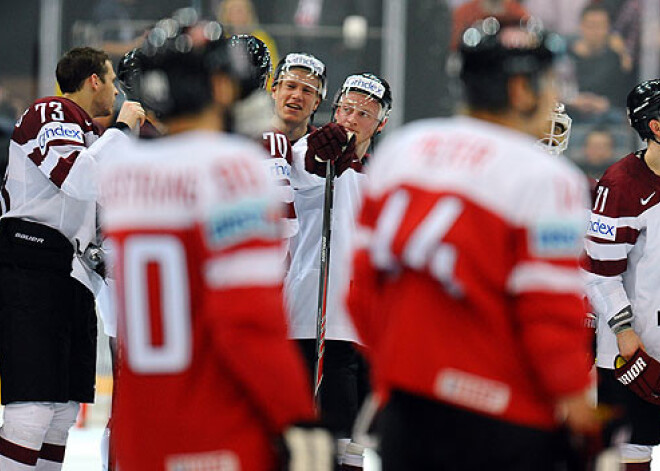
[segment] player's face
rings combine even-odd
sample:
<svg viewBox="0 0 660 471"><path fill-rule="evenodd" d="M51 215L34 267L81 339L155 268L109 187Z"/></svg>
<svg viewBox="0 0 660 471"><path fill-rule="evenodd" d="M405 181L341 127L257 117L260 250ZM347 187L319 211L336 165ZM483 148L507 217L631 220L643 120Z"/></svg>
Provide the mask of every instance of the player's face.
<svg viewBox="0 0 660 471"><path fill-rule="evenodd" d="M106 61L106 72L104 78L98 77L92 77L96 85L93 112L93 117L108 116L112 114L116 96L118 95L118 91L115 85L116 76L110 61Z"/></svg>
<svg viewBox="0 0 660 471"><path fill-rule="evenodd" d="M319 91L321 86L320 78L312 75L305 69L291 69L283 73L276 85L272 87L272 94L275 101L275 113L283 122L295 125L300 125L308 119L319 105L321 100Z"/></svg>
<svg viewBox="0 0 660 471"><path fill-rule="evenodd" d="M350 91L341 96L335 112L335 118L336 122L355 134L357 145L370 140L378 129L380 124L379 114L381 111L381 105L373 98L361 93L354 91Z"/></svg>

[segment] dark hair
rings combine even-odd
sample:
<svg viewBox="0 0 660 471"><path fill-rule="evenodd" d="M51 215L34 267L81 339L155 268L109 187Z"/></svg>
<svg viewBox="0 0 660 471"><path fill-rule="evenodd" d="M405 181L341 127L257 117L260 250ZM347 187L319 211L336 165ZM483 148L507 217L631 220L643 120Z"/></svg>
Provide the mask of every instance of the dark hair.
<svg viewBox="0 0 660 471"><path fill-rule="evenodd" d="M605 13L609 22L611 23L611 15L609 10L605 6L595 3L589 3L582 11L580 17L581 21L589 12L601 12Z"/></svg>
<svg viewBox="0 0 660 471"><path fill-rule="evenodd" d="M105 82L106 68L106 62L110 57L103 51L88 47L73 48L65 54L59 61L56 70L56 77L62 93L72 93L81 89L85 80L92 75L96 74L102 82Z"/></svg>
<svg viewBox="0 0 660 471"><path fill-rule="evenodd" d="M553 59L564 50L564 42L558 35L544 31L539 28L528 27L517 22L505 22L501 25L497 18L491 17L476 23L465 31L461 40L459 51L462 62L460 77L464 85L466 101L472 110L498 112L506 110L510 104L508 87L509 79L518 75L526 77L535 91L539 90L540 78L545 71L551 68Z"/></svg>

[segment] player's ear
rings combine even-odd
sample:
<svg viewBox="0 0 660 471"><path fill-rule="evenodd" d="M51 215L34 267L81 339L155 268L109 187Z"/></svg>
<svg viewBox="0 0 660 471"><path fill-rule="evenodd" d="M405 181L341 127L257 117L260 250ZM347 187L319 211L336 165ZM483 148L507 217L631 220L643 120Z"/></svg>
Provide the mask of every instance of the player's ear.
<svg viewBox="0 0 660 471"><path fill-rule="evenodd" d="M96 74L95 73L90 75L87 79L87 81L90 85L92 89L92 90L96 91L100 85L101 81L100 77Z"/></svg>
<svg viewBox="0 0 660 471"><path fill-rule="evenodd" d="M517 111L521 114L528 114L536 108L538 100L537 94L534 91L528 78L521 75L516 75L509 78L508 83L509 102L511 109Z"/></svg>
<svg viewBox="0 0 660 471"><path fill-rule="evenodd" d="M381 133L386 124L388 120L388 118L386 118L381 121L377 127L377 128L374 135L377 135Z"/></svg>
<svg viewBox="0 0 660 471"><path fill-rule="evenodd" d="M322 100L320 94L317 94L316 102L313 109L313 112L316 112L318 108L319 107Z"/></svg>
<svg viewBox="0 0 660 471"><path fill-rule="evenodd" d="M655 136L659 136L660 138L660 121L659 121L655 119L651 119L649 123L649 127Z"/></svg>
<svg viewBox="0 0 660 471"><path fill-rule="evenodd" d="M212 85L214 103L215 103L225 108L229 107L238 97L239 90L238 89L238 85L235 81L225 74L214 74L211 79Z"/></svg>

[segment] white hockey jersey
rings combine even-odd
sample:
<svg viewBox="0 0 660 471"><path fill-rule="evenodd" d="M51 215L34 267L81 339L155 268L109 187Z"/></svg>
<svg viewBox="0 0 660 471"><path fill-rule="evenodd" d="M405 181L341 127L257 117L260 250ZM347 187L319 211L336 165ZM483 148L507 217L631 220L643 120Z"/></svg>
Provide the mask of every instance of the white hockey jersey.
<svg viewBox="0 0 660 471"><path fill-rule="evenodd" d="M325 179L305 171L304 159L307 148L307 136L296 142L293 147L293 163L291 173L291 183L295 191L294 203L299 225L298 233L291 241L290 249L291 259L290 269L285 282L285 292L291 337L296 339L315 338L320 266L320 253L325 185ZM359 209L362 187L366 179L365 175L350 168L336 178L334 194L328 290L327 297L327 316L326 339L331 340L359 341L354 327L345 308L343 300L346 288L350 284L349 275L351 239L355 230L355 222Z"/></svg>
<svg viewBox="0 0 660 471"><path fill-rule="evenodd" d="M643 161L643 152L627 156L611 166L599 181L596 192L585 244L586 252L585 267L589 273L587 288L589 300L598 318L597 363L600 367L613 369L615 356L619 353L615 337L608 325L610 319L628 305L632 306L634 331L639 335L649 354L660 360L660 270L660 176L654 174Z"/></svg>
<svg viewBox="0 0 660 471"><path fill-rule="evenodd" d="M89 115L73 101L63 97L47 97L37 101L27 109L16 125L10 142L6 184L2 192L2 218L19 218L27 221L39 223L57 230L70 240L77 256L72 260L72 276L96 294L103 280L81 261L80 257L90 243L97 244L97 200L96 169L97 161L106 153L105 149L128 137L116 129L109 129L99 140L99 132Z"/></svg>

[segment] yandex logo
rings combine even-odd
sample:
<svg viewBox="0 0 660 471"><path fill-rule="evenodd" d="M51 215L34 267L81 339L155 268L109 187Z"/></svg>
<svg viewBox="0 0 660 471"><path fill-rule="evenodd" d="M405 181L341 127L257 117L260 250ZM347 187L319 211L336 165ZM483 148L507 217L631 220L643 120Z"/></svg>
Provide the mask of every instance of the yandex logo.
<svg viewBox="0 0 660 471"><path fill-rule="evenodd" d="M382 99L385 92L385 87L381 84L374 80L369 79L365 77L357 75L353 75L346 79L344 84L344 88L355 88L366 91L366 92L375 96Z"/></svg>
<svg viewBox="0 0 660 471"><path fill-rule="evenodd" d="M613 241L616 239L617 224L615 219L603 216L598 216L592 214L592 216L588 226L587 235L602 239Z"/></svg>
<svg viewBox="0 0 660 471"><path fill-rule="evenodd" d="M81 128L77 124L67 123L51 122L44 125L41 129L37 137L37 141L40 151L44 153L49 142L58 139L77 142L77 143L84 144L84 139Z"/></svg>

